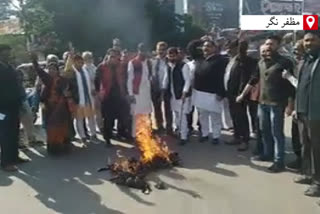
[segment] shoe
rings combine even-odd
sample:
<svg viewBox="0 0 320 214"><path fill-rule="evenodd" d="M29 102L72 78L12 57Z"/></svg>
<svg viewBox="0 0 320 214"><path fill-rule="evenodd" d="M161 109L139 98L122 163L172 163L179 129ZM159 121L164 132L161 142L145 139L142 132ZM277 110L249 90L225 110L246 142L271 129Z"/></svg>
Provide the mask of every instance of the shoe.
<svg viewBox="0 0 320 214"><path fill-rule="evenodd" d="M113 146L110 139L106 139L108 140L105 140L105 146L108 147L112 147Z"/></svg>
<svg viewBox="0 0 320 214"><path fill-rule="evenodd" d="M302 176L297 177L294 179L294 183L301 184L311 185L312 183L312 178L302 175Z"/></svg>
<svg viewBox="0 0 320 214"><path fill-rule="evenodd" d="M82 143L81 147L83 148L87 148L88 147L87 144L87 139L86 138L82 138L80 141L81 145Z"/></svg>
<svg viewBox="0 0 320 214"><path fill-rule="evenodd" d="M268 162L272 162L273 160L273 158L264 156L257 155L259 156L255 156L250 159L254 161Z"/></svg>
<svg viewBox="0 0 320 214"><path fill-rule="evenodd" d="M202 136L199 140L200 143L203 143L208 141L209 139L209 137L207 136L203 137Z"/></svg>
<svg viewBox="0 0 320 214"><path fill-rule="evenodd" d="M253 139L257 139L257 133L254 133L254 132L250 134L250 138Z"/></svg>
<svg viewBox="0 0 320 214"><path fill-rule="evenodd" d="M225 144L228 145L237 145L241 144L241 141L238 139L234 139L231 141L226 141Z"/></svg>
<svg viewBox="0 0 320 214"><path fill-rule="evenodd" d="M18 148L21 150L27 150L28 148L28 146L24 144L19 144Z"/></svg>
<svg viewBox="0 0 320 214"><path fill-rule="evenodd" d="M272 173L279 173L285 171L285 167L284 164L278 163L274 163L267 169Z"/></svg>
<svg viewBox="0 0 320 214"><path fill-rule="evenodd" d="M220 140L218 139L212 139L211 142L212 145L216 145L220 144Z"/></svg>
<svg viewBox="0 0 320 214"><path fill-rule="evenodd" d="M3 166L2 169L3 171L10 172L14 172L18 171L18 167L15 165L6 165L8 166Z"/></svg>
<svg viewBox="0 0 320 214"><path fill-rule="evenodd" d="M96 137L98 136L91 136L90 138L90 142L94 144L98 144L96 145L100 144L100 140Z"/></svg>
<svg viewBox="0 0 320 214"><path fill-rule="evenodd" d="M249 146L249 144L245 142L242 142L239 146L237 150L240 152L243 152L248 150Z"/></svg>
<svg viewBox="0 0 320 214"><path fill-rule="evenodd" d="M30 162L30 159L22 158L23 157L18 157L16 164L17 163L18 164L22 164Z"/></svg>
<svg viewBox="0 0 320 214"><path fill-rule="evenodd" d="M183 140L181 139L179 143L179 145L183 146L187 144L187 140Z"/></svg>
<svg viewBox="0 0 320 214"><path fill-rule="evenodd" d="M287 164L286 167L289 169L296 170L300 170L302 165L302 161L301 158L297 158L297 159Z"/></svg>
<svg viewBox="0 0 320 214"><path fill-rule="evenodd" d="M313 197L320 197L320 186L316 184L312 184L304 193L306 196Z"/></svg>
<svg viewBox="0 0 320 214"><path fill-rule="evenodd" d="M319 202L318 200L317 205L320 206L320 201Z"/></svg>
<svg viewBox="0 0 320 214"><path fill-rule="evenodd" d="M171 136L173 136L173 130L171 128L167 128L166 131L166 135Z"/></svg>
<svg viewBox="0 0 320 214"><path fill-rule="evenodd" d="M44 142L39 140L35 140L33 141L29 141L29 145L33 146L37 146L44 145Z"/></svg>
<svg viewBox="0 0 320 214"><path fill-rule="evenodd" d="M161 135L167 132L166 131L163 127L161 127L157 129L156 132L156 133Z"/></svg>

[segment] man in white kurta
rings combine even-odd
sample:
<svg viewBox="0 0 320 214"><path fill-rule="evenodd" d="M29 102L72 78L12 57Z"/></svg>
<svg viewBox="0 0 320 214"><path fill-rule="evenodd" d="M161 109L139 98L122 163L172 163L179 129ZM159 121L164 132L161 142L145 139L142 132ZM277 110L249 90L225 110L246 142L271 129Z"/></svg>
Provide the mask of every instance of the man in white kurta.
<svg viewBox="0 0 320 214"><path fill-rule="evenodd" d="M168 60L169 60L167 72L166 72L163 83L163 89L165 90L170 86L171 98L171 108L175 116L175 123L180 135L180 144L183 145L187 143L188 135L188 127L187 116L191 111L192 106L191 103L191 95L190 91L191 83L191 75L190 70L187 64L183 62L178 59L178 52L177 48L170 48L168 51Z"/></svg>
<svg viewBox="0 0 320 214"><path fill-rule="evenodd" d="M128 92L131 102L131 113L133 117L132 132L132 137L136 137L136 116L143 114L152 114L151 86L151 81L150 83L151 76L151 72L152 66L150 61L146 57L144 46L143 44L138 44L138 55L134 59L129 62L128 67L128 83L127 81Z"/></svg>
<svg viewBox="0 0 320 214"><path fill-rule="evenodd" d="M84 60L84 64L83 69L85 69L88 73L90 81L92 86L94 86L95 83L94 82L95 80L97 67L94 65L94 61L93 54L90 52L84 52L82 55L82 56ZM103 122L101 112L101 104L99 98L97 94L94 94L93 99L94 97L94 105L96 116L96 124L97 124L100 131L104 130L103 129Z"/></svg>

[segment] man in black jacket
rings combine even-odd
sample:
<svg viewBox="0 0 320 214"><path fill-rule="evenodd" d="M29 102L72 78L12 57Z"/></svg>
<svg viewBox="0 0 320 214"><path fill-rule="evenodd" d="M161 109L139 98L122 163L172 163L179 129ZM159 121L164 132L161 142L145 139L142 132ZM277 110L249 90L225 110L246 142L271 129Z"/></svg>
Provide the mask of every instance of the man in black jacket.
<svg viewBox="0 0 320 214"><path fill-rule="evenodd" d="M248 149L248 145L250 137L249 121L247 111L248 102L247 98L240 102L236 102L236 98L240 95L242 91L248 83L252 75L257 68L257 61L251 57L247 56L248 43L245 41L243 41L238 44L238 41L235 41L230 44L230 50L234 49L236 54L231 59L227 67L225 77L225 87L227 92L227 96L229 100L230 111L234 126L234 141L232 141L232 144L240 144L238 151L245 151Z"/></svg>
<svg viewBox="0 0 320 214"><path fill-rule="evenodd" d="M203 63L196 69L194 77L194 92L193 96L194 104L197 108L200 114L201 131L202 135L200 142L208 141L209 137L209 125L211 120L211 126L213 133L212 140L212 144L219 144L220 140L222 124L222 108L223 104L222 101L225 96L225 91L223 82L224 78L225 69L228 62L228 59L220 55L218 47L213 41L209 40L203 43L203 51L205 59Z"/></svg>
<svg viewBox="0 0 320 214"><path fill-rule="evenodd" d="M307 31L304 37L303 42L306 53L298 73L298 81L296 97L296 110L298 119L298 123L302 145L302 172L303 176L295 180L295 182L305 184L312 184L305 192L305 195L313 197L320 197L320 100L319 96L320 84L320 31Z"/></svg>
<svg viewBox="0 0 320 214"><path fill-rule="evenodd" d="M24 90L18 78L18 74L16 71L9 63L11 49L9 46L0 44L0 135L1 157L1 166L3 170L12 172L18 170L16 164L27 161L19 157L18 147L19 137L19 113L25 94Z"/></svg>

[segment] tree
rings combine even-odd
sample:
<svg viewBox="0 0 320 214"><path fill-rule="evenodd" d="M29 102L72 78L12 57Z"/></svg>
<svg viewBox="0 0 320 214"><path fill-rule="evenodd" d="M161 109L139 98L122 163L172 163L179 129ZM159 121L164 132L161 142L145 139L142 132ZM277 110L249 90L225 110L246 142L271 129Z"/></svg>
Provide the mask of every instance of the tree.
<svg viewBox="0 0 320 214"><path fill-rule="evenodd" d="M135 51L137 43L144 42L152 48L158 40L163 40L173 45L185 45L188 40L198 36L199 29L193 25L192 18L187 16L179 16L174 13L174 7L165 0L161 3L157 0L57 0L20 0L20 5L19 16L21 19L27 36L36 43L40 43L43 46L50 47L45 49L52 51L54 46L61 53L67 49L67 44L70 40L79 51L91 50L100 55L104 55L107 49L111 47L111 42L113 38L118 37L123 41L125 47ZM56 42L46 42L52 40Z"/></svg>
<svg viewBox="0 0 320 214"><path fill-rule="evenodd" d="M11 7L10 8L11 4L11 0L0 0L0 20L8 19L12 14L13 16L13 11Z"/></svg>
<svg viewBox="0 0 320 214"><path fill-rule="evenodd" d="M54 14L47 11L44 7L44 0L19 0L19 3L17 15L20 18L21 24L24 30L25 35L31 47L32 48L42 52L53 52L57 51L56 46L57 38L53 28L53 18Z"/></svg>

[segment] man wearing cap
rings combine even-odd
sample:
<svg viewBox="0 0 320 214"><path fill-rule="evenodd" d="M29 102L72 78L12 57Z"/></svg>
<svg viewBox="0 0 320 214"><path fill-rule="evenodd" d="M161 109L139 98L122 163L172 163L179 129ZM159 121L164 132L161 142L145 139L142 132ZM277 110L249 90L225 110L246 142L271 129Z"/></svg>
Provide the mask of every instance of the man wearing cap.
<svg viewBox="0 0 320 214"><path fill-rule="evenodd" d="M19 135L19 114L20 110L25 94L24 90L18 78L18 74L13 67L9 64L11 48L9 46L0 44L0 101L0 136L1 158L1 166L4 171L17 171L17 167L16 164L26 162L26 160L19 157L18 147Z"/></svg>

